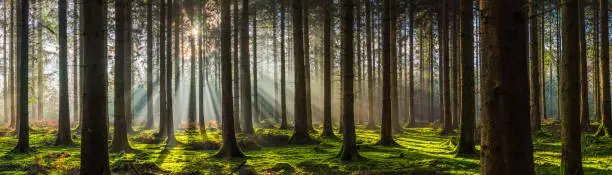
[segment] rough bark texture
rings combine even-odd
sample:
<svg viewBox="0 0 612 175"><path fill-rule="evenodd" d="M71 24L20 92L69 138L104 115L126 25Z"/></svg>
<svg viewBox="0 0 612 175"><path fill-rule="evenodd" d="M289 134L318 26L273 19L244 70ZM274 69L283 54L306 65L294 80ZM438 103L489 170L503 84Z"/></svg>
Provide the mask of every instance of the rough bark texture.
<svg viewBox="0 0 612 175"><path fill-rule="evenodd" d="M480 25L483 51L483 88L481 92L481 98L483 103L482 114L481 157L480 174L497 174L504 175L516 174L529 175L534 174L533 151L530 131L528 66L527 61L528 53L526 45L528 44L527 25L527 16L526 11L522 11L524 0L511 1L503 0L484 0L480 2L482 16Z"/></svg>
<svg viewBox="0 0 612 175"><path fill-rule="evenodd" d="M240 71L239 67L240 63L238 46L239 44L239 15L238 0L233 0L233 24L234 24L233 29L234 33L233 38L233 72L234 76L233 85L234 97L233 101L234 107L234 123L236 132L241 132L240 117L240 88L239 89L240 81Z"/></svg>
<svg viewBox="0 0 612 175"><path fill-rule="evenodd" d="M223 122L222 133L223 142L222 146L215 156L228 158L237 157L245 157L238 146L235 135L233 112L234 112L233 108L231 82L232 84L231 67L231 30L230 4L230 0L221 0L221 54L222 92L222 118Z"/></svg>
<svg viewBox="0 0 612 175"><path fill-rule="evenodd" d="M67 48L67 4L66 0L58 0L59 12L59 38L58 36L59 44L59 80L59 116L57 137L56 141L56 145L71 145L72 143L71 137L70 122L69 100L68 93L68 71Z"/></svg>
<svg viewBox="0 0 612 175"><path fill-rule="evenodd" d="M474 146L475 112L475 95L474 91L475 87L474 66L474 49L473 44L474 40L473 31L473 15L472 10L473 4L473 0L461 0L460 4L461 32L460 34L461 38L461 64L460 74L461 80L461 88L460 86L462 100L461 104L460 129L460 133L459 142L457 148L457 155L462 156L476 153Z"/></svg>
<svg viewBox="0 0 612 175"><path fill-rule="evenodd" d="M28 84L28 79L29 45L29 29L28 25L29 13L29 1L18 1L17 14L18 21L17 22L17 28L18 38L17 36L18 45L17 49L19 54L17 55L18 60L17 64L19 68L19 76L17 77L19 90L17 97L18 108L17 123L18 143L13 151L20 153L29 153L29 129L28 92L29 91Z"/></svg>
<svg viewBox="0 0 612 175"><path fill-rule="evenodd" d="M562 8L562 31L563 35L562 42L562 50L560 82L561 86L560 93L561 94L560 109L562 127L561 132L562 147L561 174L574 175L583 173L581 158L581 145L580 141L581 137L580 119L581 109L581 96L580 91L581 87L580 78L580 69L581 65L579 35L579 27L578 2L579 0L562 0L562 4L566 4Z"/></svg>
<svg viewBox="0 0 612 175"><path fill-rule="evenodd" d="M295 79L295 101L294 99L295 120L294 133L290 139L290 143L301 144L309 143L313 140L309 137L307 119L306 112L306 87L305 74L306 72L304 64L303 28L302 3L300 0L292 0L293 43L294 59Z"/></svg>
<svg viewBox="0 0 612 175"><path fill-rule="evenodd" d="M106 17L106 9L105 0L89 0L81 2L83 9L81 13L84 29L82 34L83 46L83 57L88 58L85 59L83 73L86 86L83 91L86 95L83 99L83 110L88 112L83 112L81 151L80 174L110 174L107 137L108 131L107 104L107 66L105 29Z"/></svg>
<svg viewBox="0 0 612 175"><path fill-rule="evenodd" d="M393 139L392 135L391 110L391 68L390 63L391 59L391 50L390 46L391 40L391 22L395 22L391 18L391 10L392 0L383 0L384 6L383 19L382 21L383 25L382 40L383 44L382 67L383 72L382 73L383 84L382 91L382 117L381 138L378 144L385 145L393 145L397 144Z"/></svg>
<svg viewBox="0 0 612 175"><path fill-rule="evenodd" d="M165 74L166 82L166 93L165 91L166 97L166 123L163 124L166 125L166 134L167 138L166 143L168 146L172 146L176 144L176 140L174 134L173 104L172 77L172 32L173 17L176 12L178 8L178 3L173 3L173 0L167 0L168 7L167 16L166 36L167 40L166 49L166 76ZM179 49L176 49L175 52L179 52ZM178 41L180 39L174 38ZM178 21L174 23L178 23Z"/></svg>
<svg viewBox="0 0 612 175"><path fill-rule="evenodd" d="M324 119L323 124L323 129L322 136L331 137L335 136L333 132L331 110L332 110L331 103L331 90L332 86L331 79L331 43L331 10L333 2L328 1L324 1L325 5L323 10L324 16L323 22L324 28L323 35L323 44L324 54L323 67L324 73L323 77L324 93L324 102L323 109L324 107L323 115Z"/></svg>
<svg viewBox="0 0 612 175"><path fill-rule="evenodd" d="M241 102L242 110L241 110L244 123L243 133L247 134L253 134L254 132L252 118L251 90L250 71L249 41L249 13L248 9L249 1L247 0L243 0L242 5L241 24L240 31L241 29L240 36L241 51L240 58L240 90Z"/></svg>
<svg viewBox="0 0 612 175"><path fill-rule="evenodd" d="M452 113L450 93L451 91L450 87L451 81L450 82L449 57L449 46L448 17L449 19L448 10L448 0L442 0L443 5L442 6L442 23L440 31L441 39L440 43L442 47L440 48L442 57L442 74L443 90L443 94L441 94L443 99L442 104L443 102L442 110L443 122L443 126L442 135L448 134L452 132Z"/></svg>
<svg viewBox="0 0 612 175"><path fill-rule="evenodd" d="M541 81L540 74L540 60L539 56L538 31L538 21L536 17L537 11L535 0L529 0L530 32L531 39L530 48L530 72L531 76L530 83L530 98L531 96L530 103L531 129L533 133L541 130L541 104L541 92L540 86Z"/></svg>
<svg viewBox="0 0 612 175"><path fill-rule="evenodd" d="M166 84L166 32L165 30L168 25L166 23L167 16L166 15L166 5L165 0L160 0L160 19L159 17L160 22L159 33L160 34L159 38L159 67L160 71L159 76L159 99L159 132L157 136L161 138L165 137L167 134L167 103L166 99L167 93Z"/></svg>
<svg viewBox="0 0 612 175"><path fill-rule="evenodd" d="M600 9L599 10L600 25L601 51L600 50L601 55L599 69L600 78L599 81L600 90L601 109L601 124L596 134L598 136L607 136L609 137L612 133L611 101L610 97L609 72L609 45L608 32L604 32L608 30L608 9L607 11L608 5L607 0L600 0L599 4Z"/></svg>
<svg viewBox="0 0 612 175"><path fill-rule="evenodd" d="M343 141L342 147L340 153L341 160L346 161L353 160L359 158L357 151L354 117L354 96L353 87L354 71L353 67L354 57L354 47L343 47L344 70L343 73L343 96L344 94L343 122L344 126ZM354 7L353 0L345 0L343 6L344 6L343 15L344 18L342 28L343 34L343 42L345 46L351 46L354 44L353 39L353 30L354 20L353 11Z"/></svg>
<svg viewBox="0 0 612 175"><path fill-rule="evenodd" d="M126 103L126 93L124 93L126 82L125 76L126 70L124 62L127 62L124 60L130 57L126 56L127 44L128 46L130 41L127 37L126 32L121 32L127 30L127 17L130 5L130 2L126 1L115 1L115 17L117 22L115 23L116 27L116 36L115 43L116 47L115 58L114 89L114 119L113 125L114 125L113 139L110 148L110 152L127 152L131 150L128 140L127 133L127 118L126 114L128 109Z"/></svg>

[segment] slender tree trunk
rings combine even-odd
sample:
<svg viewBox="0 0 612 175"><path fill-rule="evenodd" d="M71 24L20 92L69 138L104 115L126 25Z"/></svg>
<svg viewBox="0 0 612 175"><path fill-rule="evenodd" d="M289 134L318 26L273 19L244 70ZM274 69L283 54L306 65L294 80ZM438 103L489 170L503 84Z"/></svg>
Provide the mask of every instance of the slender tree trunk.
<svg viewBox="0 0 612 175"><path fill-rule="evenodd" d="M304 61L305 71L304 77L305 79L306 101L305 100L306 106L306 120L307 126L309 130L313 130L312 121L311 95L310 76L311 69L310 66L310 50L309 27L309 6L310 1L304 0L303 3L303 28L304 38L303 36L304 44L304 55L305 63Z"/></svg>
<svg viewBox="0 0 612 175"><path fill-rule="evenodd" d="M189 94L188 99L189 97L188 112L188 130L195 131L196 127L196 76L195 72L196 66L196 53L195 40L195 36L192 36L193 34L189 36L189 40L191 53L191 57L190 59L191 63L190 68L190 75ZM191 15L193 20L195 15Z"/></svg>
<svg viewBox="0 0 612 175"><path fill-rule="evenodd" d="M234 0L234 6L233 13L234 11L233 22L234 26L233 28L234 32L233 45L234 46L233 53L233 63L234 77L233 86L235 94L234 95L234 100L233 102L235 107L234 118L236 132L241 132L240 117L240 90L239 86L240 78L239 67L240 63L238 51L239 39L239 17L238 0Z"/></svg>
<svg viewBox="0 0 612 175"><path fill-rule="evenodd" d="M147 20L146 24L147 36L147 41L146 45L147 49L146 51L147 60L146 79L147 93L146 91L147 99L147 107L146 122L144 128L147 129L152 129L154 120L153 117L153 60L153 28L152 30L153 22L153 16L152 12L153 6L153 1L146 1L146 10Z"/></svg>
<svg viewBox="0 0 612 175"><path fill-rule="evenodd" d="M261 116L259 99L258 84L258 75L259 77L257 62L257 20L256 22L257 17L256 8L255 4L253 4L252 12L253 14L252 23L253 27L252 28L253 34L252 39L253 37L253 46L252 44L253 50L253 75L254 73L253 80L253 109L254 119L256 123L260 123L258 122L261 121Z"/></svg>
<svg viewBox="0 0 612 175"><path fill-rule="evenodd" d="M9 49L10 53L9 60L9 77L10 87L9 85L10 100L11 122L9 128L17 128L16 100L16 86L15 71L16 51L15 47L16 43L16 35L14 34L15 24L15 9L16 5L14 0L9 0L10 6L10 25L9 30L10 40Z"/></svg>
<svg viewBox="0 0 612 175"><path fill-rule="evenodd" d="M272 110L272 114L274 119L277 123L279 120L279 115L278 113L279 104L278 96L279 98L278 87L279 84L277 79L278 69L278 64L277 57L278 59L277 50L278 37L277 34L277 29L278 19L277 21L278 12L276 8L276 4L272 4L272 9L273 29L273 63L274 69L273 67L274 73L274 93L273 97L274 101L274 105Z"/></svg>
<svg viewBox="0 0 612 175"><path fill-rule="evenodd" d="M353 89L354 71L353 66L354 58L354 47L350 47L354 44L353 39L353 30L354 20L353 11L354 7L353 0L345 0L343 6L344 17L342 26L343 34L343 42L345 46L343 49L344 68L343 75L343 84L344 106L343 111L344 125L343 142L340 154L341 160L346 161L356 159L360 157L357 151L354 117L354 94Z"/></svg>
<svg viewBox="0 0 612 175"><path fill-rule="evenodd" d="M37 91L36 95L37 99L36 109L37 107L36 114L37 120L44 120L44 92L45 86L44 77L45 79L44 73L45 55L43 51L43 37L42 39L43 34L42 27L37 27L37 39L38 41L37 46L37 50L35 55L39 57L37 61L38 61L37 68ZM37 1L35 4L36 17L40 20L42 19L41 6L42 1ZM34 3L34 1L31 2Z"/></svg>
<svg viewBox="0 0 612 175"><path fill-rule="evenodd" d="M83 9L88 9L81 11L81 18L83 22L82 46L84 61L83 77L87 86L83 89L83 93L88 95L83 98L83 110L88 112L83 112L81 151L80 174L110 174L108 150L108 142L107 94L108 80L107 74L106 35L106 11L107 7L104 0L88 0L82 2Z"/></svg>
<svg viewBox="0 0 612 175"><path fill-rule="evenodd" d="M473 32L473 15L472 10L473 4L473 0L461 0L460 4L461 34L460 32L461 40L461 68L460 72L461 82L461 98L462 96L461 108L460 125L460 132L459 143L457 147L457 156L463 156L476 153L474 146L475 114L475 95L474 91L475 87L474 66L474 50L473 43L474 39Z"/></svg>
<svg viewBox="0 0 612 175"><path fill-rule="evenodd" d="M232 92L231 85L232 81L231 70L231 33L230 0L221 0L221 42L221 57L222 89L221 87L222 95L222 104L223 130L222 132L223 142L222 146L215 156L228 158L233 157L245 157L238 146L235 135L233 112Z"/></svg>
<svg viewBox="0 0 612 175"><path fill-rule="evenodd" d="M408 89L408 99L409 97L408 104L408 122L406 126L409 127L414 127L416 123L415 117L416 117L414 101L414 95L415 97L414 88L414 70L413 66L414 54L414 37L413 39L415 25L414 18L415 4L411 4L410 6L409 13L409 29L408 34L409 42L410 48L409 46L408 67L408 80L409 84Z"/></svg>
<svg viewBox="0 0 612 175"><path fill-rule="evenodd" d="M165 60L166 66L166 93L165 91L166 99L166 129L167 133L166 134L167 138L166 142L167 146L173 146L177 143L174 133L173 105L172 82L172 45L172 36L173 16L177 13L179 8L178 2L174 4L172 0L167 1L168 6L167 17L166 35L167 42L166 47L166 62ZM178 46L175 51L175 52L179 52ZM174 39L178 42L179 38L178 37ZM178 19L175 23L179 23ZM175 26L180 24L174 24Z"/></svg>
<svg viewBox="0 0 612 175"><path fill-rule="evenodd" d="M531 93L530 106L531 124L531 128L532 132L536 132L541 130L541 106L540 83L540 60L538 50L539 52L538 35L538 22L536 16L537 12L537 8L535 0L529 0L530 32L531 36L530 51L531 58L530 65L531 81L530 85Z"/></svg>
<svg viewBox="0 0 612 175"><path fill-rule="evenodd" d="M198 109L199 107L198 120L199 128L202 135L205 135L206 133L204 110L205 106L204 96L205 72L205 57L204 42L205 36L205 32L207 32L207 19L205 11L206 2L201 2L201 13L202 17L200 39L198 40L199 50L200 51L199 56L198 64L199 80L198 94L199 98L199 102ZM206 72L206 77L208 77L209 72Z"/></svg>
<svg viewBox="0 0 612 175"><path fill-rule="evenodd" d="M450 93L451 92L450 85L452 82L450 81L449 56L449 42L448 21L449 23L448 16L449 18L448 9L448 0L443 0L442 11L442 28L439 29L441 34L441 38L440 43L441 41L442 48L440 48L442 56L442 81L444 82L443 87L443 94L441 94L443 97L443 127L442 134L444 135L452 133L452 122L453 118L452 117L452 113Z"/></svg>
<svg viewBox="0 0 612 175"><path fill-rule="evenodd" d="M598 5L599 7L599 1L593 1L592 7L593 11L593 24L594 24L593 28L594 34L593 32L594 50L594 58L592 67L593 67L593 82L594 110L594 118L598 118L601 119L601 98L600 100L601 94L601 89L599 88L600 82L599 76L600 70L599 66L600 62L599 52L600 50L599 43L599 10Z"/></svg>
<svg viewBox="0 0 612 175"><path fill-rule="evenodd" d="M251 90L251 84L249 47L249 13L248 9L249 1L247 0L242 0L242 8L240 33L241 37L240 41L241 47L240 52L241 50L240 70L240 87L242 110L241 110L244 123L244 134L253 134L254 132L252 118Z"/></svg>
<svg viewBox="0 0 612 175"><path fill-rule="evenodd" d="M159 79L160 84L159 91L159 99L160 97L159 103L160 113L159 111L160 116L159 123L159 132L158 137L162 138L167 135L167 123L168 119L167 102L167 88L166 76L167 72L166 71L167 63L166 53L167 55L166 49L167 45L166 44L166 28L172 24L167 22L167 17L166 13L167 9L165 0L160 0L160 14L159 21L160 19L159 35L160 33L159 40L159 70L160 68ZM168 4L168 8L171 6Z"/></svg>
<svg viewBox="0 0 612 175"><path fill-rule="evenodd" d="M280 28L281 32L281 45L280 72L280 91L281 101L280 99L281 111L281 124L280 129L284 130L289 129L288 126L287 122L286 101L286 85L285 80L286 82L285 73L285 61L286 55L285 50L286 52L285 43L285 9L285 1L281 1L281 7L280 11L281 19L281 24Z"/></svg>
<svg viewBox="0 0 612 175"><path fill-rule="evenodd" d="M133 80L132 71L132 67L133 63L132 56L132 25L133 21L132 16L132 2L127 0L126 5L129 7L126 7L127 12L125 13L126 17L126 22L124 30L126 32L125 36L126 43L124 47L126 47L124 51L126 52L123 59L125 66L123 70L125 71L124 75L124 79L125 83L124 85L125 111L126 130L128 134L136 133L135 132L132 127L133 116L133 112L132 103L133 103L132 96L132 78Z"/></svg>
<svg viewBox="0 0 612 175"><path fill-rule="evenodd" d="M79 60L79 35L78 31L80 31L79 26L79 21L78 10L79 12L78 4L78 0L73 0L73 19L74 17L73 31L74 35L73 40L73 102L72 100L73 106L73 119L78 126L78 128L81 124L80 122L79 95L80 95L79 91L79 69L80 65ZM77 132L79 129L77 128Z"/></svg>
<svg viewBox="0 0 612 175"><path fill-rule="evenodd" d="M324 99L324 103L323 107L324 109L323 114L324 118L323 125L324 125L323 129L322 136L329 137L335 137L332 126L332 122L331 109L332 111L331 102L331 90L332 86L331 77L332 70L331 55L331 13L333 2L329 1L324 1L325 5L323 11L323 41L324 57L323 64L324 74L323 78L324 92L323 91Z"/></svg>
<svg viewBox="0 0 612 175"><path fill-rule="evenodd" d="M600 98L601 96L601 124L596 134L598 136L605 136L610 137L612 133L611 101L610 96L609 71L609 45L608 32L608 4L607 0L600 0L599 4L600 6L599 12L600 24L601 51L600 70L600 76L599 83L601 91Z"/></svg>
<svg viewBox="0 0 612 175"><path fill-rule="evenodd" d="M374 56L372 46L373 48L373 42L372 19L372 3L370 0L366 0L365 4L366 6L366 29L367 39L366 56L368 60L368 71L367 69L368 75L368 124L367 129L376 129L376 124L377 122L375 114L374 89Z"/></svg>
<svg viewBox="0 0 612 175"><path fill-rule="evenodd" d="M562 8L562 27L563 31L562 46L563 57L561 60L562 69L560 74L561 84L560 92L561 96L560 106L562 129L561 133L562 137L562 151L561 174L583 174L581 150L581 130L580 126L581 104L581 94L580 92L582 84L580 81L581 77L580 73L581 65L580 35L579 12L579 5L578 1L563 0L561 3L565 5Z"/></svg>
<svg viewBox="0 0 612 175"><path fill-rule="evenodd" d="M66 0L59 0L58 2L59 34L59 38L58 36L59 44L59 86L59 116L57 137L56 141L56 145L71 145L72 143L71 137L70 122L69 100L68 95L68 76L67 45L67 4Z"/></svg>
<svg viewBox="0 0 612 175"><path fill-rule="evenodd" d="M10 125L10 107L9 109L10 102L9 81L8 82L9 77L8 75L10 71L11 70L7 71L9 67L8 66L10 60L8 55L11 51L7 52L8 48L7 49L8 44L7 41L8 35L10 35L10 33L8 33L7 27L9 22L9 18L7 12L9 9L9 1L4 1L3 15L4 17L2 28L2 32L4 33L3 38L3 60L2 58L3 64L2 74L3 76L3 111L4 117L3 122L6 124Z"/></svg>
<svg viewBox="0 0 612 175"><path fill-rule="evenodd" d="M534 174L533 149L530 130L528 64L527 65L528 50L526 46L528 42L528 32L527 13L521 9L524 5L524 1L490 0L484 0L479 2L482 15L480 26L482 33L481 40L484 45L483 54L483 86L481 98L484 103L482 110L481 163L480 174L499 174L503 175L518 174L529 175ZM514 144L505 144L510 142Z"/></svg>
<svg viewBox="0 0 612 175"><path fill-rule="evenodd" d="M397 145L393 139L392 134L392 118L391 114L392 110L391 101L391 89L392 83L391 76L392 72L391 67L391 44L392 31L391 23L395 21L392 16L391 7L392 9L393 0L383 0L384 4L383 23L383 30L382 34L383 46L382 67L383 71L382 75L383 80L382 105L382 117L381 138L378 144L385 145Z"/></svg>
<svg viewBox="0 0 612 175"><path fill-rule="evenodd" d="M584 11L585 5L583 0L578 0L578 23L579 37L580 59L580 91L581 96L580 101L580 120L582 131L588 132L589 127L590 123L589 116L589 101L588 97L589 93L588 82L588 61L586 49L587 45L586 44L586 38L585 23L584 19L585 13Z"/></svg>

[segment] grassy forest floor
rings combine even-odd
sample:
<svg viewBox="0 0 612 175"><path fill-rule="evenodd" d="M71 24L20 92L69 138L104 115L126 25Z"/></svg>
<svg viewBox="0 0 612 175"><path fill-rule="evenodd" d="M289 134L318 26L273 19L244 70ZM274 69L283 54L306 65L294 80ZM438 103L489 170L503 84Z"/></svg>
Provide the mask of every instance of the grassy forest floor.
<svg viewBox="0 0 612 175"><path fill-rule="evenodd" d="M175 135L180 143L176 146L167 148L154 137L153 131L141 131L130 138L132 147L137 151L129 153L110 153L110 164L112 171L118 174L144 174L148 173L161 174L217 174L252 170L260 174L354 174L390 174L394 173L405 174L477 174L479 170L479 160L478 155L468 158L455 158L453 151L457 135L440 136L438 129L424 128L407 129L401 134L397 134L393 137L402 146L394 147L384 147L375 145L379 138L379 132L375 130L366 130L363 126L357 125L357 141L360 153L365 159L349 162L342 162L336 157L341 147L341 139L320 139L319 145L285 145L291 134L292 130L258 129L255 135L250 137L239 135L239 141L248 158L227 160L213 157L221 137L220 131L208 130L207 136L178 130ZM53 146L56 130L44 127L33 127L30 137L30 142L34 152L27 154L10 153L17 142L16 136L0 136L0 174L27 174L32 173L47 174L51 173L64 174L73 174L78 172L80 152L78 146L70 147L61 147ZM537 174L559 174L561 153L560 128L557 124L543 125L543 132L537 133L533 139L536 170ZM587 135L582 138L583 163L585 174L612 174L612 138L600 138ZM11 131L4 128L0 133L5 135ZM316 130L311 135L318 136L320 131ZM73 140L79 145L78 135Z"/></svg>

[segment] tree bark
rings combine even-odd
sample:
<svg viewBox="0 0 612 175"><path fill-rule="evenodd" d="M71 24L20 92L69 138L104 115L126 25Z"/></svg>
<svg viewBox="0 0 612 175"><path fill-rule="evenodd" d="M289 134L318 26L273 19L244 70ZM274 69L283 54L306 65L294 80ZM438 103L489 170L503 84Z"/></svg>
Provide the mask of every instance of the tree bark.
<svg viewBox="0 0 612 175"><path fill-rule="evenodd" d="M83 99L83 110L88 112L83 112L81 151L80 174L110 174L108 151L107 140L108 142L107 93L108 81L107 72L106 39L106 5L104 0L88 0L82 2L82 8L87 10L81 10L81 16L83 23L82 43L84 60L83 73L86 86L83 91L86 95Z"/></svg>
<svg viewBox="0 0 612 175"><path fill-rule="evenodd" d="M323 79L324 90L323 94L324 96L323 115L324 119L323 124L324 125L323 129L322 136L329 137L335 137L332 126L332 119L331 112L332 108L331 99L332 99L331 92L332 85L331 80L331 72L332 67L331 58L331 13L333 2L329 1L324 1L325 5L323 7L323 41L324 56L323 65L324 72Z"/></svg>
<svg viewBox="0 0 612 175"><path fill-rule="evenodd" d="M308 130L313 130L312 121L311 95L310 76L311 69L310 66L310 50L309 27L309 9L310 1L306 0L302 0L303 4L303 28L304 38L303 36L304 44L304 56L305 62L304 60L305 72L304 76L305 80L306 100L306 120Z"/></svg>
<svg viewBox="0 0 612 175"><path fill-rule="evenodd" d="M368 123L367 129L376 129L377 120L375 114L374 89L374 61L373 46L372 15L372 2L368 0L365 2L366 10L366 29L367 39L366 55L368 63L368 68L367 72L368 76Z"/></svg>
<svg viewBox="0 0 612 175"><path fill-rule="evenodd" d="M531 58L530 65L531 81L530 85L531 93L530 106L531 124L531 128L532 132L536 132L541 130L541 102L540 79L540 59L544 59L539 57L539 47L538 40L539 42L538 33L538 22L536 16L537 12L537 8L535 0L529 0L530 33L531 35L530 52Z"/></svg>
<svg viewBox="0 0 612 175"><path fill-rule="evenodd" d="M608 32L604 32L608 30L608 17L607 12L608 4L607 0L600 0L599 4L600 6L599 12L600 24L601 51L600 50L601 55L599 68L600 80L599 84L601 92L600 96L601 98L601 124L596 134L598 136L605 136L610 137L612 134L612 122L611 111L610 86L608 82L609 80L609 45Z"/></svg>
<svg viewBox="0 0 612 175"><path fill-rule="evenodd" d="M146 5L146 11L147 19L146 26L147 36L146 46L147 48L146 53L147 59L146 80L147 92L146 90L147 100L147 107L146 122L144 128L147 129L152 129L154 120L153 117L153 60L153 28L152 30L153 22L153 16L152 12L153 6L153 1L145 1Z"/></svg>
<svg viewBox="0 0 612 175"><path fill-rule="evenodd" d="M530 129L530 121L528 67L527 63L528 51L526 46L528 42L527 26L527 12L523 11L524 1L489 0L482 0L480 4L482 15L480 23L483 48L483 76L481 98L483 102L482 115L481 158L480 174L499 174L503 175L518 174L529 175L534 174L533 151ZM514 144L505 144L510 142Z"/></svg>
<svg viewBox="0 0 612 175"><path fill-rule="evenodd" d="M281 44L280 51L281 49L280 66L280 88L281 90L280 95L281 99L280 103L281 107L281 124L280 129L284 130L289 129L287 122L286 101L286 85L285 80L286 82L285 67L286 52L285 43L285 9L285 0L282 0L280 4L281 6L280 11L281 19L280 17L281 24L280 28L281 32Z"/></svg>
<svg viewBox="0 0 612 175"><path fill-rule="evenodd" d="M452 122L453 118L452 116L451 99L450 97L451 93L450 85L452 82L450 81L449 58L449 46L448 17L449 17L448 10L448 0L443 0L442 11L442 25L440 29L441 41L442 48L440 48L442 56L442 81L444 82L443 87L443 94L441 94L443 99L443 105L442 109L443 115L443 126L442 135L446 135L453 132Z"/></svg>
<svg viewBox="0 0 612 175"><path fill-rule="evenodd" d="M159 21L160 19L159 35L160 33L159 40L159 67L160 71L159 76L160 81L159 88L159 99L160 97L159 103L160 113L159 111L160 116L159 123L159 132L158 137L162 138L167 135L167 121L168 115L167 106L167 102L166 73L166 33L165 29L171 24L169 22L167 25L167 17L166 13L167 9L166 5L165 0L160 0L160 14Z"/></svg>
<svg viewBox="0 0 612 175"><path fill-rule="evenodd" d="M460 133L459 142L457 148L457 155L459 156L472 155L476 153L474 146L475 112L475 95L474 91L475 87L474 66L474 50L473 43L474 39L473 32L473 15L472 10L473 4L473 0L461 0L460 5L460 15L461 21L460 25L461 47L461 68L460 72L461 82L461 88L460 86L462 100L461 104L461 108L460 125Z"/></svg>
<svg viewBox="0 0 612 175"><path fill-rule="evenodd" d="M231 70L231 33L230 0L221 0L221 50L221 54L222 92L222 110L223 126L222 132L223 142L222 146L215 156L220 157L232 158L233 157L245 157L238 146L235 135L233 112L232 92L231 85L232 81Z"/></svg>
<svg viewBox="0 0 612 175"><path fill-rule="evenodd" d="M251 90L250 69L249 41L249 13L248 9L249 1L247 0L242 0L242 8L240 34L241 53L240 56L241 60L240 61L240 89L241 97L242 115L244 122L244 134L253 134L254 132L252 118Z"/></svg>
<svg viewBox="0 0 612 175"><path fill-rule="evenodd" d="M233 12L234 13L233 20L233 24L234 24L233 28L234 32L233 45L234 46L233 53L233 67L234 73L233 71L234 77L233 86L235 94L234 95L234 100L233 102L235 107L234 118L236 132L241 132L240 117L241 112L240 103L240 83L239 85L240 79L240 72L239 66L240 68L239 49L238 47L239 43L239 15L238 0L234 0L233 3L234 3Z"/></svg>
<svg viewBox="0 0 612 175"><path fill-rule="evenodd" d="M71 145L72 143L71 137L70 122L69 100L68 95L68 75L67 46L67 4L66 0L58 0L59 36L58 38L59 42L59 84L59 116L57 137L55 145Z"/></svg>
<svg viewBox="0 0 612 175"><path fill-rule="evenodd" d="M174 133L173 105L172 76L172 39L172 35L173 17L178 11L178 3L173 3L172 0L167 1L168 6L166 31L167 36L166 53L166 85L166 124L165 122L167 134L166 132L167 139L166 142L167 146L173 146L177 143ZM178 52L180 49L176 48L175 52ZM180 40L177 38L174 39L178 42ZM175 23L179 23L178 19ZM177 24L173 24L176 26Z"/></svg>
<svg viewBox="0 0 612 175"><path fill-rule="evenodd" d="M382 117L381 138L378 144L388 146L397 144L393 139L392 135L391 96L391 87L392 83L391 76L392 71L391 68L391 43L391 23L395 22L392 18L391 8L393 0L383 0L384 6L383 19L382 21L383 25L382 40L383 44L382 67L383 72L382 75L383 80L382 95Z"/></svg>
<svg viewBox="0 0 612 175"><path fill-rule="evenodd" d="M353 11L354 7L353 0L345 0L343 6L344 6L343 15L344 16L342 28L343 32L343 41L344 45L343 50L344 68L343 75L343 96L344 94L343 122L344 126L343 141L342 147L340 153L341 160L346 161L357 159L360 157L357 151L354 117L354 96L353 87L354 71L353 66L354 58L354 47L350 47L354 44L353 39L353 30L354 20Z"/></svg>

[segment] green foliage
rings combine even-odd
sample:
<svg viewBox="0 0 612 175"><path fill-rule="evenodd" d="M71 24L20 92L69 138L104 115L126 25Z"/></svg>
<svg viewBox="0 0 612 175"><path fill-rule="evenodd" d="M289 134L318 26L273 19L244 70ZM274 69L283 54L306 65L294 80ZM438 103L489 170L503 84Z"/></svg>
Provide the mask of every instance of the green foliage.
<svg viewBox="0 0 612 175"><path fill-rule="evenodd" d="M360 153L365 159L349 162L343 162L337 156L341 146L341 139L321 139L317 145L296 146L286 144L292 132L274 129L258 129L255 135L238 135L239 145L249 147L249 144L258 144L257 149L243 148L248 158L227 160L212 157L222 140L220 131L208 130L205 135L198 132L177 131L176 138L181 143L174 147L166 148L163 142L147 142L155 138L154 131L142 131L130 138L132 147L138 151L132 153L110 154L110 163L112 171L118 173L141 173L165 174L180 173L217 174L253 170L260 174L266 173L285 174L297 173L306 174L380 173L398 173L402 174L413 173L421 174L439 172L454 174L477 174L479 170L479 157L457 158L453 153L454 148L451 143L454 135L441 137L437 129L425 128L406 129L404 133L393 136L400 147L383 147L375 145L379 138L379 132L375 130L365 130L363 126L357 126L357 141ZM9 152L17 143L16 137L12 135L0 137L0 173L17 174L39 173L44 174L54 173L69 174L78 172L80 152L79 147L57 147L52 144L56 134L51 128L33 128L34 132L29 137L35 152L28 154L15 154ZM537 174L557 174L560 168L561 148L560 136L554 131L558 126L544 125L544 131L534 134L534 155ZM612 174L612 138L585 135L582 139L583 147L583 164L586 174ZM74 139L78 145L80 140L77 135Z"/></svg>

